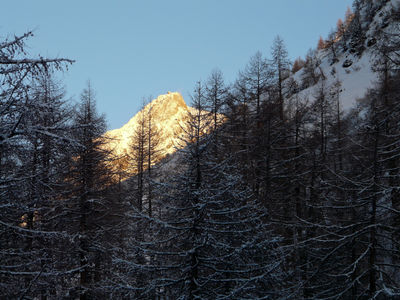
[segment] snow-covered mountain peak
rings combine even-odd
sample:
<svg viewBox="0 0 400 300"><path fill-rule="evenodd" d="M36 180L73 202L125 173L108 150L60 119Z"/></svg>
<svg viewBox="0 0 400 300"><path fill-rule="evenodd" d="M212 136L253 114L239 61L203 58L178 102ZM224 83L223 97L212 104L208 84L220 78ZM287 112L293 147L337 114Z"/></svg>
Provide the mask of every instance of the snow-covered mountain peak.
<svg viewBox="0 0 400 300"><path fill-rule="evenodd" d="M109 141L107 146L118 156L131 153L132 141L131 143L132 136L145 116L148 116L151 109L152 122L159 134L160 145L159 146L160 150L163 154L160 156L164 156L167 154L173 153L178 145L177 139L178 139L177 133L181 131L181 127L187 118L190 109L186 104L181 94L177 92L168 92L167 94L161 95L149 103L123 126L121 128L109 131L105 135Z"/></svg>

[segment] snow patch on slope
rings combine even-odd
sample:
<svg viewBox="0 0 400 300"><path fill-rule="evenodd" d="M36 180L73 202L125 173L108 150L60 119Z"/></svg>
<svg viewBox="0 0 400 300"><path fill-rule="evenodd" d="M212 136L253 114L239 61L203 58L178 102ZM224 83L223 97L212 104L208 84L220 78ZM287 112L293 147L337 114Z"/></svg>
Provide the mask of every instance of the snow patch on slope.
<svg viewBox="0 0 400 300"><path fill-rule="evenodd" d="M376 57L373 52L374 42L369 47L368 42L374 39L379 39L379 35L383 30L396 36L400 29L400 23L392 20L391 16L393 12L400 9L400 0L390 0L381 9L376 12L370 24L365 24L368 28L365 37L365 42L364 47L366 48L360 57L348 51L339 53L337 59L339 60L332 65L332 56L329 49L324 49L316 51L316 57L321 62L316 73L322 73L327 87L332 86L338 80L341 82L340 99L341 108L346 112L355 106L358 100L363 98L369 89L374 88L378 80L378 74L371 70ZM317 95L318 83L298 92L292 97L297 96L301 99L307 99L312 103ZM300 86L302 85L302 77L305 69L301 69L290 77ZM344 66L345 60L351 64L348 68Z"/></svg>
<svg viewBox="0 0 400 300"><path fill-rule="evenodd" d="M368 89L372 88L377 79L377 75L372 71L371 66L372 53L366 50L360 58L350 54L342 55L335 64L331 65L327 56L322 57L320 66L320 70L325 78L326 87L332 86L338 79L341 83L340 100L341 108L346 111L355 106L357 100L364 96ZM317 94L317 89L318 85L314 85L296 94L302 99L309 99L310 101L314 101ZM301 86L301 77L303 73L302 69L293 76L293 79ZM343 63L347 60L353 61L351 67L344 68Z"/></svg>

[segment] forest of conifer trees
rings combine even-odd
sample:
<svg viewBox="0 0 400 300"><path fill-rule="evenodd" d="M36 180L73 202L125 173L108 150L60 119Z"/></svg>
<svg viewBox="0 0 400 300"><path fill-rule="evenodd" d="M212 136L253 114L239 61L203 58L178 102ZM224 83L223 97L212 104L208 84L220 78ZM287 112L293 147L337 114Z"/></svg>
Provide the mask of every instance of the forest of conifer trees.
<svg viewBox="0 0 400 300"><path fill-rule="evenodd" d="M67 71L72 59L31 58L27 52L27 40L32 36L32 32L0 41L0 299L400 299L400 40L384 30L377 32L375 41L366 41L367 26L386 1L355 0L353 9L326 40L320 39L317 50L310 50L305 59L298 58L292 65L283 39L277 36L269 53L256 52L231 85L225 82L222 72L215 68L207 80L196 82L192 95L191 110L180 133L180 150L156 163L161 151L160 137L151 108L141 114L138 126L130 138L131 152L118 157L107 146L105 115L98 114L94 88L89 80L76 106L67 98L56 74ZM334 82L326 80L317 51L325 51L333 65L346 50L361 56L367 44L372 54L371 62L377 81L351 110L343 111L340 102L341 82L338 76ZM400 22L400 11L390 11L389 22ZM301 83L292 78L296 72L301 72ZM313 86L311 95L298 92Z"/></svg>

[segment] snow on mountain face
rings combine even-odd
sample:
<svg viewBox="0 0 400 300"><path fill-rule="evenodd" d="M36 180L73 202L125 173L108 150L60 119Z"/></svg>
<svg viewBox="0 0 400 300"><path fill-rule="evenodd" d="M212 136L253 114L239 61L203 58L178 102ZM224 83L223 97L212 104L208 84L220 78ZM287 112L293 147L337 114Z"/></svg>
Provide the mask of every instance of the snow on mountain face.
<svg viewBox="0 0 400 300"><path fill-rule="evenodd" d="M372 71L371 67L372 53L366 50L361 57L345 53L340 56L335 64L331 65L326 54L321 51L317 54L321 57L321 62L319 72L322 72L325 79L326 86L332 86L337 79L341 83L340 100L341 109L347 111L356 105L357 100L362 98L366 94L367 90L373 87L377 79L377 74ZM303 99L314 100L317 93L318 85L314 85L301 91L296 94L296 95ZM302 70L294 74L293 78L297 83L301 83ZM344 61L351 61L352 65L348 67L343 67Z"/></svg>
<svg viewBox="0 0 400 300"><path fill-rule="evenodd" d="M142 114L148 114L151 107L152 122L157 128L160 134L160 143L159 147L163 153L163 156L173 153L175 150L175 146L178 146L177 135L176 133L180 131L183 124L187 118L188 113L190 109L186 104L180 93L174 92L168 92L168 94L158 96L158 97L148 104L132 118L125 125L118 129L108 131L105 135L109 140L108 145L115 155L131 154L131 138L133 134L138 127Z"/></svg>
<svg viewBox="0 0 400 300"><path fill-rule="evenodd" d="M378 80L378 74L371 69L376 59L376 48L383 31L397 35L400 29L400 24L398 20L393 20L392 15L395 11L400 11L400 0L389 0L384 2L378 1L374 1L376 6L380 8L374 12L374 16L370 20L362 14L367 14L365 7L360 11L363 21L361 26L365 32L362 46L364 50L360 54L350 49L337 51L335 62L330 48L317 50L314 57L320 62L315 71L320 77L325 79L325 85L328 87L332 86L335 82L339 81L341 85L339 97L341 108L346 112L355 107L357 101L363 98L368 90L375 87ZM317 95L318 83L299 91L294 95L302 99L307 99L312 103ZM290 77L300 86L302 85L302 78L305 72L304 67ZM288 102L294 96L290 96Z"/></svg>
<svg viewBox="0 0 400 300"><path fill-rule="evenodd" d="M148 117L151 108L151 123L155 126L158 133L158 139L156 164L168 155L183 147L181 139L187 121L190 113L194 114L197 110L187 106L181 94L176 92L168 92L168 94L161 95L148 104L124 125L120 128L106 132L105 136L107 141L106 147L111 150L115 157L119 157L132 154L132 136L139 127L144 115ZM208 112L201 112L206 114Z"/></svg>

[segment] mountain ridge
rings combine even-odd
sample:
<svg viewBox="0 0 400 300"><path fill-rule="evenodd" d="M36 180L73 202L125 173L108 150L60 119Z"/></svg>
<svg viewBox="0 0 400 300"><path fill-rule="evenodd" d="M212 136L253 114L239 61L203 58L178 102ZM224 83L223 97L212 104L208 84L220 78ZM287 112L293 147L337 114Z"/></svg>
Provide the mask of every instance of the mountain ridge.
<svg viewBox="0 0 400 300"><path fill-rule="evenodd" d="M160 132L160 139L161 143L160 148L163 156L173 153L175 151L174 147L177 146L177 138L176 134L181 131L181 127L183 126L189 112L194 109L188 107L180 93L176 92L168 92L167 94L161 95L146 105L125 124L120 128L105 132L105 136L108 140L108 148L116 155L130 154L131 150L131 137L139 125L139 120L151 110L152 117L152 121L158 132Z"/></svg>

